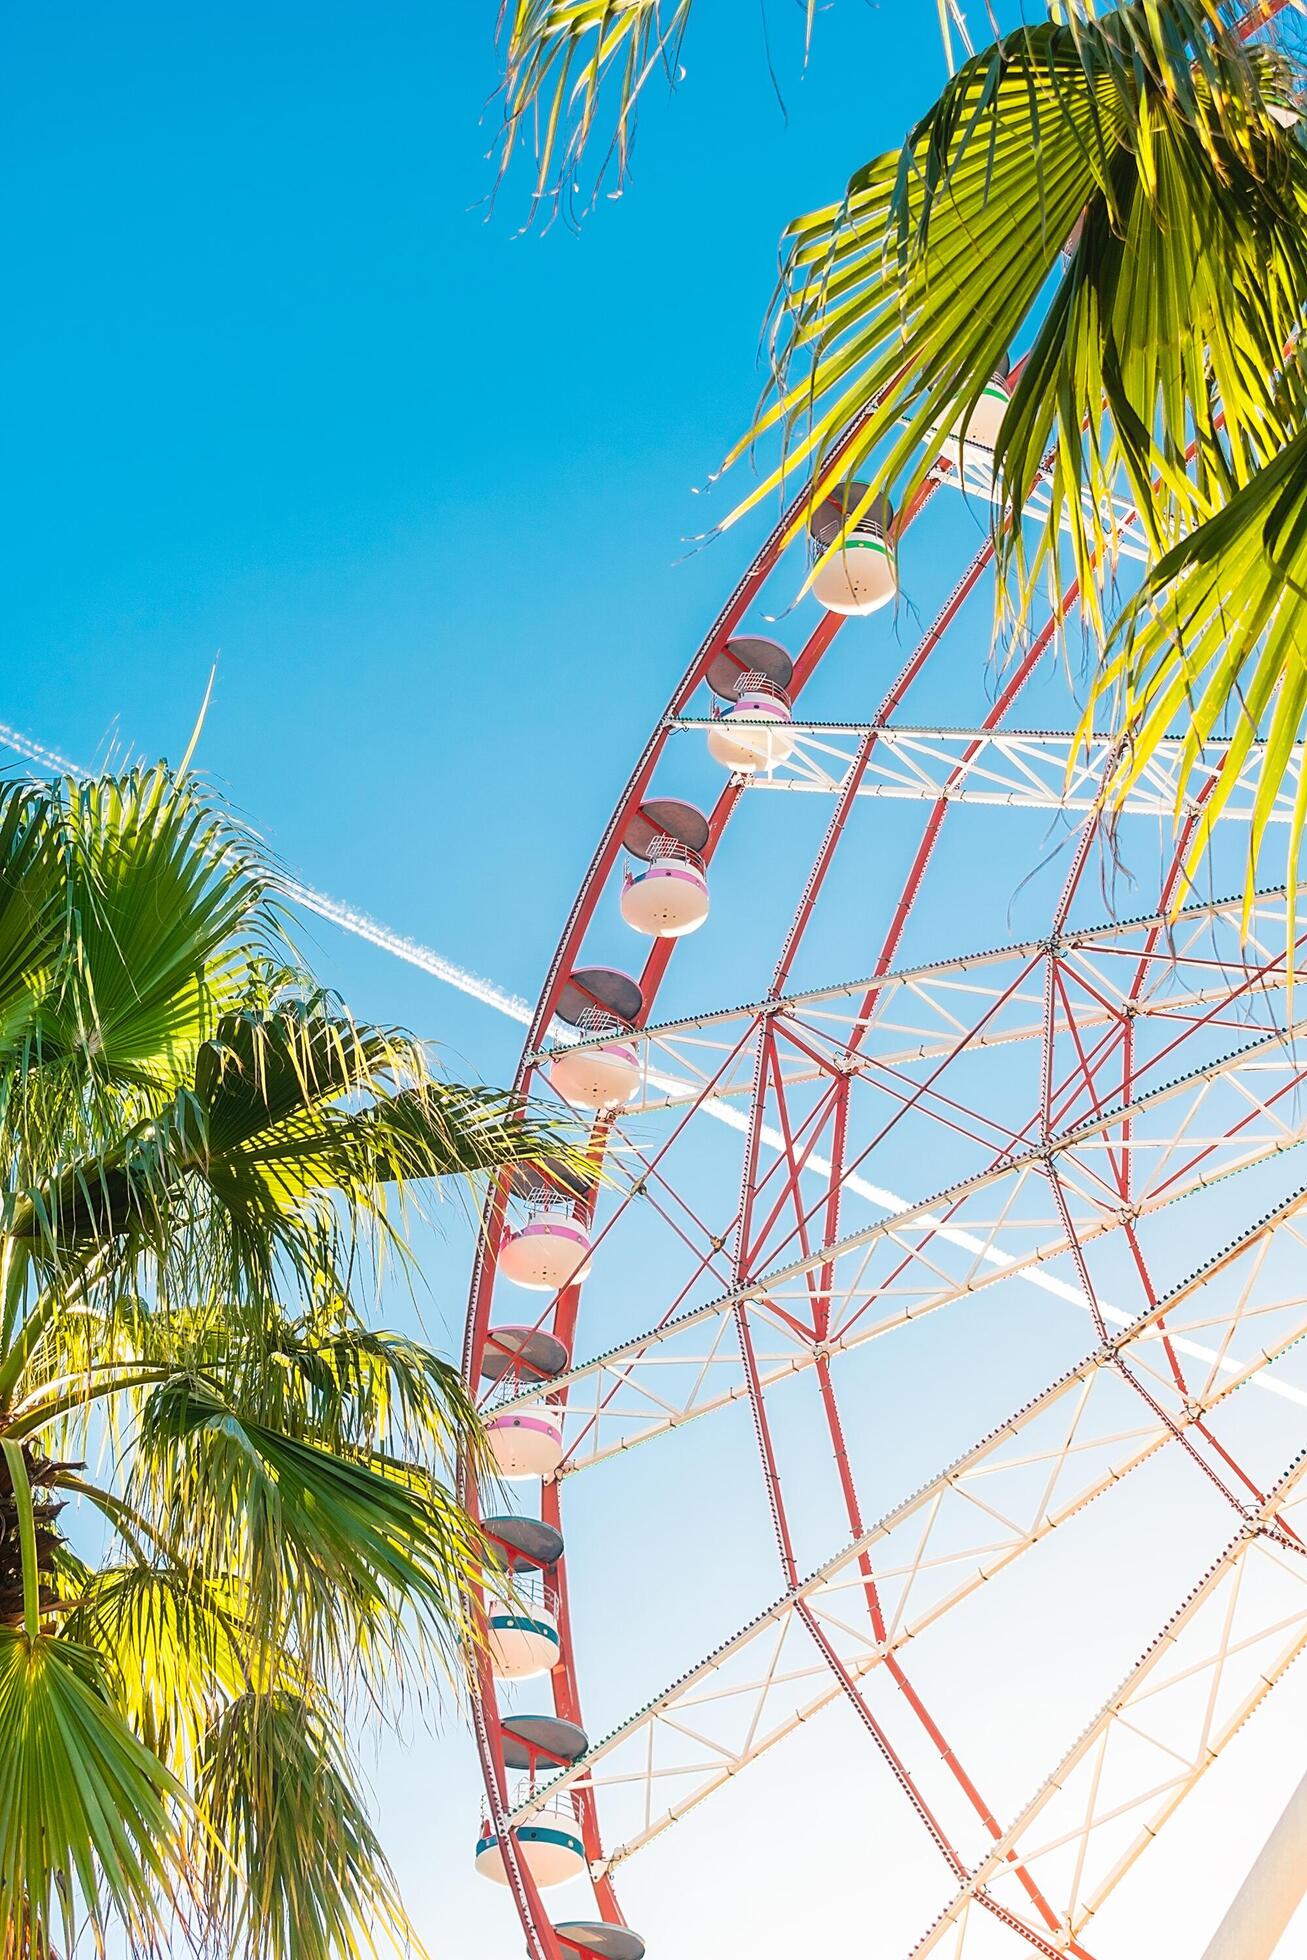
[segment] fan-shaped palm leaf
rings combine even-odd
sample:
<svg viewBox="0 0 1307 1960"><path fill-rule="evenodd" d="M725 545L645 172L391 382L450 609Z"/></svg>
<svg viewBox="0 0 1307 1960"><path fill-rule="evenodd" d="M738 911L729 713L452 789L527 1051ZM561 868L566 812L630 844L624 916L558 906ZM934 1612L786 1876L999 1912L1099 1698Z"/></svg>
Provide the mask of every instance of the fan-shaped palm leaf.
<svg viewBox="0 0 1307 1960"><path fill-rule="evenodd" d="M407 1610L422 1637L456 1665L471 1631L464 1618L464 1591L479 1575L484 1554L480 1534L447 1491L415 1465L393 1464L378 1453L322 1447L248 1416L207 1385L178 1379L160 1387L146 1401L135 1468L134 1501L158 1526L186 1563L206 1572L235 1575L249 1620L260 1638L275 1643L293 1628L296 1648L310 1669L338 1664L364 1648L399 1651L404 1643L401 1617Z"/></svg>
<svg viewBox="0 0 1307 1960"><path fill-rule="evenodd" d="M68 783L50 818L61 850L68 937L60 986L44 1002L43 1037L49 1054L69 1050L96 1076L170 1090L187 1072L216 1015L240 993L255 940L275 934L272 914L264 907L266 886L251 840L202 799L158 768Z"/></svg>
<svg viewBox="0 0 1307 1960"><path fill-rule="evenodd" d="M1118 802L1179 719L1186 727L1177 774L1177 812L1191 793L1209 739L1227 726L1230 732L1189 846L1189 865L1194 867L1247 764L1254 742L1262 745L1248 849L1248 891L1271 813L1289 781L1293 805L1287 830L1289 943L1293 944L1297 864L1307 806L1307 774L1301 767L1301 737L1307 710L1307 670L1301 650L1307 639L1307 431L1306 427L1223 508L1161 559L1118 627L1116 652L1096 677L1085 721L1103 700L1131 736L1106 794Z"/></svg>
<svg viewBox="0 0 1307 1960"><path fill-rule="evenodd" d="M1279 73L1211 23L1199 34L1189 5L1129 5L1097 22L1022 29L966 65L899 151L880 157L852 180L844 200L790 227L777 317L778 385L750 440L780 429L783 458L740 509L770 493L786 468L815 464L818 494L854 472L903 501L923 485L953 426L966 424L1007 348L1032 327L1036 343L1018 375L995 455L1000 550L1019 569L1022 598L1065 527L1092 613L1115 564L1113 498L1127 491L1158 548L1275 452L1299 403L1272 386L1307 287L1307 171L1302 150L1270 113ZM1046 457L1051 465L1051 504L1032 557L1019 518Z"/></svg>
<svg viewBox="0 0 1307 1960"><path fill-rule="evenodd" d="M34 1037L36 1006L46 995L64 937L64 889L47 819L48 803L34 788L24 784L0 785L0 1054L9 1066Z"/></svg>
<svg viewBox="0 0 1307 1960"><path fill-rule="evenodd" d="M69 1950L82 1913L101 1932L112 1914L142 1943L154 1937L179 1875L178 1818L187 1806L184 1791L149 1748L132 1733L111 1695L99 1655L65 1638L0 1626L0 1955L7 1960L48 1952L57 1939Z"/></svg>
<svg viewBox="0 0 1307 1960"><path fill-rule="evenodd" d="M601 182L610 165L618 189L627 175L639 99L647 83L660 73L673 85L694 0L502 0L500 26L505 45L504 122L500 151L500 175L505 174L518 143L525 138L534 152L536 203L548 209L573 186L588 149L597 142L604 146L596 177ZM961 0L932 0L947 61L952 70L955 46L972 52ZM807 37L811 37L817 0L803 0Z"/></svg>
<svg viewBox="0 0 1307 1960"><path fill-rule="evenodd" d="M225 1702L244 1691L247 1683L243 1628L238 1604L197 1571L174 1565L142 1562L105 1567L85 1573L62 1626L63 1636L99 1654L112 1684L116 1703L140 1741L176 1775L184 1778L193 1768L205 1733Z"/></svg>
<svg viewBox="0 0 1307 1960"><path fill-rule="evenodd" d="M246 1693L227 1707L204 1740L197 1796L210 1830L196 1837L195 1853L208 1927L208 1947L218 1956L239 1952L250 1960L351 1960L392 1948L423 1953L400 1902L397 1886L354 1787L355 1775L334 1726L340 1718L294 1694L277 1690Z"/></svg>
<svg viewBox="0 0 1307 1960"><path fill-rule="evenodd" d="M504 123L501 153L501 175L526 129L532 130L536 162L535 198L547 198L556 173L560 184L576 171L595 131L604 83L611 82L614 108L608 140L619 183L627 171L636 102L648 78L662 67L673 76L693 0L504 0L500 22L509 21L505 50Z"/></svg>

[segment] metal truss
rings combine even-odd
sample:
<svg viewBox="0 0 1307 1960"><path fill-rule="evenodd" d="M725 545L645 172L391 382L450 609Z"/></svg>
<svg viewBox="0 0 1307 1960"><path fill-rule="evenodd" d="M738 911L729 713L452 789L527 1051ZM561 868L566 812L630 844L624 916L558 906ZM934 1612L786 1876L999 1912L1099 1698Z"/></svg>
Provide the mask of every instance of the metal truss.
<svg viewBox="0 0 1307 1960"><path fill-rule="evenodd" d="M1286 917L1283 891L1263 892L1245 937L1241 939L1242 896L1191 904L1173 915L1162 912L857 978L844 983L766 998L636 1030L631 1037L645 1059L642 1089L623 1119L707 1097L715 1101L752 1094L755 1069L752 1035L756 1026L771 1025L784 1088L829 1078L833 1071L860 1082L886 1071L1043 1039L1045 973L1057 972L1053 1038L1092 1042L1106 1028L1133 1022L1135 1041L1148 1020L1191 1026L1228 998L1242 1025L1265 1004L1266 990L1279 991Z"/></svg>
<svg viewBox="0 0 1307 1960"><path fill-rule="evenodd" d="M912 1951L911 1960L942 1952L961 1957L995 1949L981 1936L985 1912L998 1913L1025 1935L1024 1943L1091 1960L1082 1938L1092 1917L1307 1645L1307 1552L1303 1540L1307 1454L1300 1454L1258 1505L1249 1508L1238 1529L1128 1676L1108 1699L1023 1810L967 1875L952 1901ZM1009 1873L1037 1874L1042 1897L1055 1903L1043 1924L1030 1921L1028 1900L1006 1905L1014 1893Z"/></svg>
<svg viewBox="0 0 1307 1960"><path fill-rule="evenodd" d="M949 802L1074 814L1092 812L1098 805L1105 769L1112 759L1113 738L1098 733L1079 743L1072 731L995 730L795 721L793 750L767 770L739 779L747 791L837 794L844 788L863 741L874 737L875 753L854 791L858 798ZM1121 805L1122 813L1172 820L1195 808L1195 794L1184 795L1178 782L1184 743L1174 739L1159 745ZM1244 822L1250 818L1265 745L1251 744L1223 817ZM1294 755L1267 820L1277 824L1289 822L1296 794L1300 759ZM676 731L702 735L713 725L710 718L680 716L669 724ZM1230 744L1214 740L1204 752L1203 763L1215 768ZM752 725L740 718L732 724L742 729Z"/></svg>
<svg viewBox="0 0 1307 1960"><path fill-rule="evenodd" d="M561 1786L578 1785L618 1798L630 1831L607 1856L608 1868L629 1857L837 1699L844 1691L808 1638L814 1623L837 1648L851 1682L861 1684L1039 1544L1165 1448L1186 1450L1221 1479L1231 1510L1245 1525L1261 1495L1233 1479L1212 1439L1212 1418L1235 1393L1260 1379L1307 1334L1307 1194L1297 1191L1251 1232L1105 1341L905 1501L770 1605L518 1811L519 1822ZM1268 1448L1303 1421L1307 1389L1277 1380L1289 1417L1272 1427ZM881 1626L874 1632L862 1611L873 1566ZM1148 1391L1138 1397L1131 1375Z"/></svg>
<svg viewBox="0 0 1307 1960"><path fill-rule="evenodd" d="M763 1390L942 1309L1018 1277L1064 1305L1119 1322L1122 1311L1056 1271L1057 1262L1078 1246L1127 1230L1136 1237L1160 1214L1200 1197L1221 1179L1255 1172L1302 1144L1305 1132L1295 1093L1307 1078L1307 1064L1277 1032L1024 1150L1006 1154L969 1178L920 1202L904 1205L828 1244L821 1243L748 1285L694 1308L568 1372L555 1386L566 1393L570 1440L564 1476L738 1401L748 1393L748 1372L730 1337L741 1312L753 1327L758 1384Z"/></svg>

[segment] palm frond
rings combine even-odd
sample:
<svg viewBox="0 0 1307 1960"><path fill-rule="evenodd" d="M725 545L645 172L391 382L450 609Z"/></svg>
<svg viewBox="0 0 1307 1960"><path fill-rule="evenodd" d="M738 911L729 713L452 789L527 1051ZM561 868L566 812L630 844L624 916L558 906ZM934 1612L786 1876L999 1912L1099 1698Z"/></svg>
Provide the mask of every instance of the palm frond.
<svg viewBox="0 0 1307 1960"><path fill-rule="evenodd" d="M63 849L68 943L61 986L46 1003L44 1018L47 1051L72 1053L96 1077L160 1087L167 1093L188 1076L196 1053L225 1004L235 999L244 983L251 940L278 940L272 912L265 904L268 882L251 841L188 783L179 783L160 765L121 777L103 777L67 784L51 812Z"/></svg>
<svg viewBox="0 0 1307 1960"><path fill-rule="evenodd" d="M0 784L0 1053L7 1062L17 1061L35 1038L37 1008L48 992L63 941L63 915L60 867L50 828L47 799L30 784L9 782Z"/></svg>
<svg viewBox="0 0 1307 1960"><path fill-rule="evenodd" d="M113 1686L116 1704L147 1749L181 1778L193 1770L203 1737L225 1703L247 1687L239 1604L203 1576L181 1568L149 1563L106 1566L84 1575L77 1600L64 1619L63 1635L100 1655Z"/></svg>
<svg viewBox="0 0 1307 1960"><path fill-rule="evenodd" d="M420 1200L436 1179L480 1176L509 1164L549 1160L594 1173L578 1143L543 1115L503 1092L445 1083L432 1075L423 1046L399 1031L359 1025L338 1005L317 994L222 1015L195 1057L193 1077L164 1110L129 1124L100 1154L70 1161L47 1181L9 1194L11 1242L28 1249L52 1303L93 1295L112 1350L122 1351L108 1324L114 1311L133 1317L145 1297L167 1310L188 1313L196 1301L249 1302L256 1323L281 1284L295 1287L307 1303L328 1283L346 1292L364 1236L407 1256L395 1209Z"/></svg>
<svg viewBox="0 0 1307 1960"><path fill-rule="evenodd" d="M356 1775L339 1737L340 1717L332 1710L285 1691L247 1692L222 1712L204 1740L196 1798L206 1828L195 1837L195 1856L206 1913L206 1948L222 1959L237 1951L251 1960L357 1960L391 1949L422 1955L423 1949L403 1909L395 1881L356 1787Z"/></svg>
<svg viewBox="0 0 1307 1960"><path fill-rule="evenodd" d="M555 1177L572 1175L589 1184L603 1175L584 1143L554 1116L508 1092L431 1078L360 1113L344 1130L351 1149L361 1145L376 1177L402 1186L450 1178L472 1178L517 1165L548 1166Z"/></svg>
<svg viewBox="0 0 1307 1960"><path fill-rule="evenodd" d="M507 170L516 146L526 136L534 149L536 205L551 205L578 170L596 129L607 83L613 110L604 131L608 148L596 174L600 179L611 161L619 187L627 173L637 100L650 77L661 69L673 81L693 0L503 0L499 30L511 19L506 36L500 176Z"/></svg>
<svg viewBox="0 0 1307 1960"><path fill-rule="evenodd" d="M549 1121L504 1092L448 1083L433 1075L423 1046L396 1030L362 1025L321 997L310 1002L279 1003L269 1014L228 1017L201 1053L193 1094L203 1120L203 1146L187 1145L186 1156L216 1191L235 1192L243 1176L258 1169L272 1192L287 1203L326 1185L373 1205L380 1186L477 1174L558 1154L575 1168L589 1168L580 1150ZM189 1112L183 1107L177 1120L184 1131Z"/></svg>
<svg viewBox="0 0 1307 1960"><path fill-rule="evenodd" d="M342 1302L334 1302L296 1320L271 1318L261 1340L216 1326L206 1354L206 1370L238 1408L282 1434L369 1457L380 1453L421 1466L436 1475L464 1452L478 1453L483 1438L479 1416L457 1369L412 1338L362 1326Z"/></svg>
<svg viewBox="0 0 1307 1960"><path fill-rule="evenodd" d="M775 392L742 447L780 432L782 457L733 516L770 494L793 468L815 467L814 500L853 474L903 503L922 487L953 428L964 429L1006 351L1037 323L1035 344L1016 381L994 461L1000 490L995 525L1005 563L1016 566L1023 600L1066 529L1095 624L1103 624L1097 593L1112 574L1117 538L1112 498L1132 495L1159 549L1265 460L1284 438L1283 351L1307 289L1307 169L1301 147L1276 124L1259 85L1273 70L1214 28L1195 63L1186 0L1159 0L1157 7L1127 6L1098 22L1021 29L966 65L898 152L879 157L852 180L843 201L790 226L776 317ZM1051 459L1051 503L1032 552L1019 515L1045 460ZM1078 224L1078 240L1064 265L1063 250Z"/></svg>
<svg viewBox="0 0 1307 1960"><path fill-rule="evenodd" d="M184 1790L133 1734L112 1701L99 1655L68 1640L0 1627L0 1957L10 1960L51 1951L57 1941L69 1950L83 1914L99 1937L115 1918L143 1950L159 1936L165 1906L178 1889L177 1818L188 1807Z"/></svg>
<svg viewBox="0 0 1307 1960"><path fill-rule="evenodd" d="M442 1082L412 1035L359 1023L298 966L266 895L270 880L256 847L197 786L157 768L113 779L0 789L0 1960L32 1960L120 1928L133 1955L162 1951L165 1928L196 1936L189 1860L202 1867L213 1951L339 1959L409 1930L325 1712L365 1694L384 1718L407 1686L451 1679L460 1690L479 1637L466 1602L484 1563L482 1537L443 1480L453 1459L484 1456L482 1425L457 1373L423 1346L367 1323L383 1252L410 1258L407 1209L440 1178L473 1177L526 1160L585 1164L579 1145L514 1096ZM69 1496L85 1504L106 1544L92 1561L64 1542L55 1519ZM182 1793L196 1776L246 1862L239 1872Z"/></svg>
<svg viewBox="0 0 1307 1960"><path fill-rule="evenodd" d="M649 81L660 74L674 88L693 0L503 0L499 27L505 50L499 172L501 181L520 142L528 143L535 159L535 207L552 211L561 200L573 209L577 175L592 145L604 146L594 174L596 189L610 173L617 192L627 178L639 99ZM961 0L933 0L948 70L954 67L955 43L972 52ZM805 0L805 45L810 42L817 10L816 0Z"/></svg>
<svg viewBox="0 0 1307 1960"><path fill-rule="evenodd" d="M381 1454L320 1447L242 1413L214 1387L179 1379L155 1391L143 1409L133 1482L133 1502L154 1518L188 1566L238 1588L248 1622L260 1642L290 1646L309 1671L346 1676L357 1665L374 1685L406 1653L422 1666L432 1659L458 1677L474 1638L464 1591L480 1574L484 1553L479 1531L437 1479L411 1464L393 1463Z"/></svg>
<svg viewBox="0 0 1307 1960"><path fill-rule="evenodd" d="M1179 721L1185 733L1176 778L1177 811L1193 794L1196 773L1213 767L1204 757L1210 738L1228 729L1230 745L1222 751L1189 846L1188 865L1191 876L1257 742L1262 744L1248 845L1247 888L1250 894L1267 825L1293 769L1298 772L1286 837L1289 900L1288 943L1295 937L1293 899L1307 800L1307 773L1301 769L1301 745L1307 713L1307 671L1301 649L1307 641L1307 433L1306 427L1226 505L1162 558L1118 625L1115 651L1094 679L1084 725L1104 703L1128 736L1118 768L1106 786L1108 802L1118 803Z"/></svg>

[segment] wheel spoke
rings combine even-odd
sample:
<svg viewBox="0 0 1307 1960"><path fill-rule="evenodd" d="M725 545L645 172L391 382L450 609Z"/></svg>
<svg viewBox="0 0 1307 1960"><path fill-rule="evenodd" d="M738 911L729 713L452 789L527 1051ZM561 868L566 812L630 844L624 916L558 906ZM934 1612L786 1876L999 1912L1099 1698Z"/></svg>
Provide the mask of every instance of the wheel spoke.
<svg viewBox="0 0 1307 1960"><path fill-rule="evenodd" d="M831 1245L820 1246L565 1373L556 1385L567 1392L569 1425L584 1431L565 1459L566 1474L737 1400L745 1393L742 1372L722 1338L722 1327L741 1306L755 1328L763 1388L813 1366L821 1354L840 1356L944 1307L1014 1278L1083 1313L1093 1310L1082 1286L1056 1269L1071 1248L1119 1232L1127 1223L1139 1234L1149 1220L1231 1176L1253 1176L1303 1141L1294 1095L1305 1074L1284 1038L1273 1033L1023 1151L991 1164L947 1190L890 1212L883 1201L893 1195L850 1179L848 1187L883 1213ZM811 1301L807 1278L818 1267L827 1272L828 1333L804 1337L800 1317ZM1133 1195L1124 1201L1107 1164L1112 1151L1127 1155L1136 1173ZM1133 1316L1108 1302L1103 1311L1110 1325L1128 1324ZM1055 1164L1065 1216L1051 1197L1049 1175Z"/></svg>
<svg viewBox="0 0 1307 1960"><path fill-rule="evenodd" d="M1307 1194L1298 1193L1103 1347L1097 1347L934 1478L762 1612L611 1733L547 1790L580 1784L604 1798L608 1816L635 1822L607 1856L611 1865L626 1859L839 1698L841 1688L805 1639L800 1607L814 1620L859 1682L948 1618L1055 1531L1068 1525L1136 1470L1184 1438L1206 1450L1206 1432L1240 1388L1273 1379L1273 1366L1307 1335L1307 1299L1297 1281L1307 1249ZM1199 1332L1222 1360L1183 1396L1161 1362L1162 1344ZM1300 1429L1307 1388L1277 1381L1283 1416L1268 1422L1261 1442L1266 1462ZM882 1639L872 1639L859 1612L863 1561L872 1559L885 1625ZM1152 1416L1121 1378L1125 1360L1147 1372L1159 1405ZM1277 1545L1285 1542L1284 1486L1268 1500Z"/></svg>
<svg viewBox="0 0 1307 1960"><path fill-rule="evenodd" d="M914 727L899 723L830 723L796 720L789 724L795 746L766 770L741 779L747 793L844 794L863 742L874 736L875 752L852 792L857 798L917 802L947 797L952 802L975 806L1090 814L1098 807L1103 771L1111 759L1115 737L1099 733L1082 740L1071 730ZM1120 807L1123 814L1172 820L1196 806L1196 796L1179 788L1184 745L1179 739L1160 742ZM1257 784L1265 758L1265 744L1251 744L1222 816L1225 821L1247 822L1253 816ZM1295 754L1265 820L1282 826L1291 820L1301 759ZM712 721L683 715L670 724L679 733L702 740ZM1214 768L1231 746L1228 741L1212 740L1203 757Z"/></svg>
<svg viewBox="0 0 1307 1960"><path fill-rule="evenodd" d="M943 1951L967 1954L972 1947L947 1943L974 1898L1015 1909L1004 1866L1014 1856L1045 1875L1059 1906L1059 1949L1076 1955L1089 1921L1307 1644L1307 1553L1294 1527L1302 1525L1307 1457L1300 1457L1247 1520L1017 1818L973 1869L949 1906L912 1950L912 1960Z"/></svg>

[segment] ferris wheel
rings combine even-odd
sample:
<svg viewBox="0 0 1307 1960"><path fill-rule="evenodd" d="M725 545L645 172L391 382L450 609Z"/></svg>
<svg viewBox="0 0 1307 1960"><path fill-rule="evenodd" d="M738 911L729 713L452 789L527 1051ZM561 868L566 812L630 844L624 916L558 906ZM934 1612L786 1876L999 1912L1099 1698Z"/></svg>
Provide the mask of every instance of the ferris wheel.
<svg viewBox="0 0 1307 1960"><path fill-rule="evenodd" d="M641 753L568 915L527 1039L518 1085L589 1123L595 1175L507 1176L491 1194L468 1310L464 1362L502 1482L469 1493L499 1560L484 1588L488 1642L474 1714L487 1795L475 1863L511 1894L534 1960L643 1960L645 1937L623 1917L623 1878L668 1831L709 1830L714 1803L818 1719L843 1711L842 1742L922 1844L933 1877L887 1905L869 1955L1111 1959L1111 1903L1307 1642L1307 1194L1301 1189L1307 990L1286 984L1289 894L1265 888L1245 919L1242 889L1256 750L1202 885L1185 886L1180 864L1207 790L1175 814L1178 741L1137 781L1109 846L1095 805L1110 740L1075 746L1065 633L1078 597L1069 585L1002 669L986 660L995 571L984 524L1005 372L903 513L848 489L812 514L808 547L817 557L859 519L798 602L809 567L783 518L711 625ZM586 1660L628 1638L606 1592L605 1488L617 1515L639 1491L668 1490L668 1546L641 1551L663 1603L632 1648L629 1699L592 1707ZM744 1602L681 1576L694 1491L706 1440L731 1470L713 1496L713 1541L766 1539L770 1589ZM898 590L943 586L938 566L964 567L913 634ZM1050 1636L1076 1691L1047 1677Z"/></svg>

